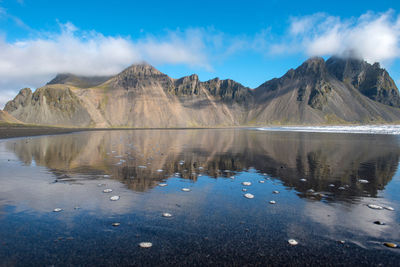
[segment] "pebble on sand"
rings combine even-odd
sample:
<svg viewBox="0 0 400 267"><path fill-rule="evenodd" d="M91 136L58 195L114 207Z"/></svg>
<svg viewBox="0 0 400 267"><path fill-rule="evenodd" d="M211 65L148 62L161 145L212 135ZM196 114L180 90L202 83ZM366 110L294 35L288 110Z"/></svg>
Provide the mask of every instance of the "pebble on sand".
<svg viewBox="0 0 400 267"><path fill-rule="evenodd" d="M372 204L368 204L367 206L372 209L382 210L384 208L378 205Z"/></svg>
<svg viewBox="0 0 400 267"><path fill-rule="evenodd" d="M158 186L163 187L167 186L167 184L165 183L161 183L159 184L158 185Z"/></svg>
<svg viewBox="0 0 400 267"><path fill-rule="evenodd" d="M254 195L249 193L245 193L247 194L244 194L244 197L249 199L253 199L254 197Z"/></svg>
<svg viewBox="0 0 400 267"><path fill-rule="evenodd" d="M105 189L104 188L103 193L110 193L114 190L110 189Z"/></svg>
<svg viewBox="0 0 400 267"><path fill-rule="evenodd" d="M56 208L52 211L55 212L59 212L63 210L60 208Z"/></svg>
<svg viewBox="0 0 400 267"><path fill-rule="evenodd" d="M188 188L182 188L181 190L185 192L189 192L192 190Z"/></svg>
<svg viewBox="0 0 400 267"><path fill-rule="evenodd" d="M119 222L115 222L111 224L113 225L112 226L116 227L120 226L120 223Z"/></svg>
<svg viewBox="0 0 400 267"><path fill-rule="evenodd" d="M297 241L294 239L290 239L289 238L288 243L293 246L298 245L298 241Z"/></svg>
<svg viewBox="0 0 400 267"><path fill-rule="evenodd" d="M148 248L152 247L152 243L150 242L143 242L139 243L139 246L142 248Z"/></svg>
<svg viewBox="0 0 400 267"><path fill-rule="evenodd" d="M113 196L109 198L111 199L109 200L113 201L116 201L120 199L120 196Z"/></svg>
<svg viewBox="0 0 400 267"><path fill-rule="evenodd" d="M276 201L272 200L268 202L271 204L276 204Z"/></svg>
<svg viewBox="0 0 400 267"><path fill-rule="evenodd" d="M242 185L246 186L250 186L251 184L251 182L242 182Z"/></svg>
<svg viewBox="0 0 400 267"><path fill-rule="evenodd" d="M389 206L386 206L383 208L390 211L394 211L394 208Z"/></svg>
<svg viewBox="0 0 400 267"><path fill-rule="evenodd" d="M389 242L385 242L384 245L391 248L396 248L399 246L397 244Z"/></svg>
<svg viewBox="0 0 400 267"><path fill-rule="evenodd" d="M172 214L168 213L162 213L162 217L166 217L167 218L172 217Z"/></svg>

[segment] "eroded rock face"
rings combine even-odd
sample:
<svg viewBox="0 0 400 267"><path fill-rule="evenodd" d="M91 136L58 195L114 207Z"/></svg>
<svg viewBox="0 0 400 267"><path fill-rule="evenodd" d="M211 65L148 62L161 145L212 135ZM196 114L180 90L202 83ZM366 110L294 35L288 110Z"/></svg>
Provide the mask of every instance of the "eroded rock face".
<svg viewBox="0 0 400 267"><path fill-rule="evenodd" d="M203 82L195 74L175 80L146 63L133 65L106 81L98 78L69 75L65 76L59 75L48 84L32 93L31 89L25 88L11 101L6 105L5 110L17 119L28 123L86 127L139 127L143 128L184 127L202 127L277 124L321 124L393 122L400 121L399 94L396 86L388 73L377 64L371 65L361 60L332 58L327 61L317 56L306 61L296 69L290 69L284 76L270 80L255 89L251 89L229 79L221 80L217 78ZM87 84L96 84L90 88Z"/></svg>
<svg viewBox="0 0 400 267"><path fill-rule="evenodd" d="M342 59L338 57L331 57L326 63L328 69L335 77L341 81L352 85L364 95L371 99L389 106L400 107L400 98L398 89L394 82L385 69L381 68L379 62L372 65L365 61L353 58Z"/></svg>
<svg viewBox="0 0 400 267"><path fill-rule="evenodd" d="M62 86L56 85L58 86L47 86L40 88L33 93L27 88L21 90L14 100L8 102L6 105L4 110L8 112L15 117L24 122L36 124L58 125L65 126L87 126L91 124L91 119L84 105L83 101L76 96L69 87Z"/></svg>

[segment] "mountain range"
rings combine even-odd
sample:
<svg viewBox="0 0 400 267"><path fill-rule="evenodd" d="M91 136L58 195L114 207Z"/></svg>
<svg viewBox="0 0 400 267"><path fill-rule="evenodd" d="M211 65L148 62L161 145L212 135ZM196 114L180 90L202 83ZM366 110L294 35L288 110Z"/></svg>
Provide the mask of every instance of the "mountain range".
<svg viewBox="0 0 400 267"><path fill-rule="evenodd" d="M132 65L120 73L114 76L87 77L70 74L59 74L44 86L33 92L28 88L22 89L15 98L7 103L3 113L24 123L73 127L138 127L143 128L248 126L301 124L391 123L400 122L400 101L399 92L394 82L386 70L380 67L379 63L371 64L359 59L332 57L326 61L322 58L312 57L295 69L291 69L282 77L269 80L253 90L229 79L223 81L218 78L202 82L195 74L178 79L174 79L145 63Z"/></svg>

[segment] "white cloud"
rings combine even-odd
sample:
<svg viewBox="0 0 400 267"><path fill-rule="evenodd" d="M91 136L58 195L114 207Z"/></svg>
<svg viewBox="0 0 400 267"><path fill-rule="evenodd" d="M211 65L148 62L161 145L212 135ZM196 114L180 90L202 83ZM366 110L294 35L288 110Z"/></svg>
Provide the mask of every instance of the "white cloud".
<svg viewBox="0 0 400 267"><path fill-rule="evenodd" d="M182 64L211 70L206 42L211 42L206 37L206 30L198 29L190 29L183 31L166 32L163 36L157 37L149 35L141 39L133 40L129 37L111 36L105 36L94 31L89 32L81 31L73 23L60 24L60 32L47 34L43 37L21 40L13 42L7 42L4 38L0 40L0 108L4 106L10 93L5 94L6 89L16 94L18 89L25 87L35 88L41 86L52 78L56 73L73 73L83 75L109 75L116 74L131 64L143 61L147 61L152 64Z"/></svg>
<svg viewBox="0 0 400 267"><path fill-rule="evenodd" d="M400 17L396 15L392 9L386 12L378 14L369 12L357 18L343 19L322 13L317 13L310 16L298 17L292 18L288 32L282 42L270 46L270 53L274 54L293 53L303 52L310 56L327 56L331 55L346 56L350 53L355 56L365 59L369 62L384 62L393 60L400 57Z"/></svg>

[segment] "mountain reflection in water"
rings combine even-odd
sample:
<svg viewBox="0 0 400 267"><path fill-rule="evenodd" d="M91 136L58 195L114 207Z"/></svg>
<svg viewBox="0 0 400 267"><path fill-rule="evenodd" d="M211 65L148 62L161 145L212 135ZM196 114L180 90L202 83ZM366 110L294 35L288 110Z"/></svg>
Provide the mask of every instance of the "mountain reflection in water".
<svg viewBox="0 0 400 267"><path fill-rule="evenodd" d="M382 190L395 174L399 160L399 142L397 136L347 134L262 132L253 130L152 130L88 132L73 134L7 141L7 149L14 152L25 164L35 164L49 168L58 176L58 181L73 182L75 174L109 175L114 179L121 181L131 189L137 191L146 191L172 176L177 176L196 181L199 174L216 178L221 177L229 177L244 170L253 169L258 172L280 180L286 187L295 189L302 196L307 196L307 190L312 189L318 192L329 192L342 199L351 199L358 196L369 196L376 197L378 190ZM360 184L359 179L368 180L369 184ZM340 190L343 186L348 190Z"/></svg>
<svg viewBox="0 0 400 267"><path fill-rule="evenodd" d="M268 265L398 265L400 250L386 247L383 242L400 243L400 206L399 137L391 135L373 135L259 131L250 129L203 129L199 130L150 130L96 131L59 135L4 140L0 142L0 265L59 265L76 266L87 265L166 266L189 265L211 266ZM153 248L143 249L137 245L141 242L153 242ZM383 206L381 210L371 209L368 204ZM287 243L290 238L299 242L293 247ZM244 198L244 190L253 195L253 199ZM112 195L121 197L118 201L109 201ZM162 213L170 213L172 217L164 218ZM112 193L104 193L103 189L112 189ZM189 188L191 192L183 192L181 188ZM250 186L243 185L243 182L252 182Z"/></svg>

